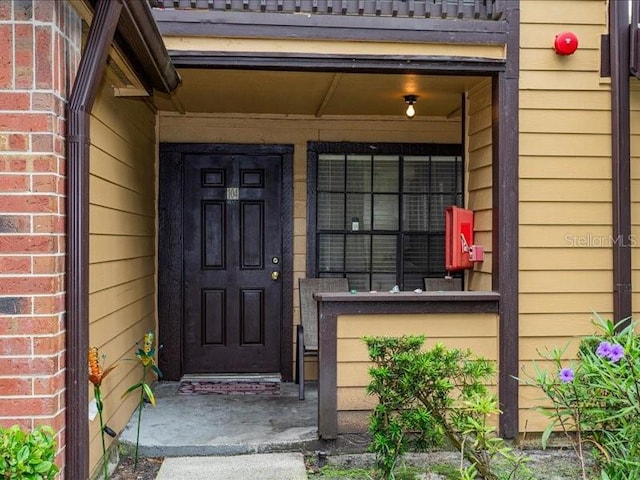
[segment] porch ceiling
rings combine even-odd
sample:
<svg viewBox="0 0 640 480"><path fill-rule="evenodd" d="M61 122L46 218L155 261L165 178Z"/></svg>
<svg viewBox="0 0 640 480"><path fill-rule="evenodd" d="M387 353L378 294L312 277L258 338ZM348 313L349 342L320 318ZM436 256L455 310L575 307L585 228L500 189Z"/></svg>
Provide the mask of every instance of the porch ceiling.
<svg viewBox="0 0 640 480"><path fill-rule="evenodd" d="M402 95L412 94L420 96L416 108L418 116L454 117L459 115L461 103L461 94L480 82L486 77L460 76L439 76L406 74L342 73L206 69L178 69L183 81L176 94L186 112L200 113L309 115L321 117L325 115L348 116L356 115L375 116L402 116L406 108ZM176 107L169 99L161 95L156 95L156 104L160 110L175 111Z"/></svg>

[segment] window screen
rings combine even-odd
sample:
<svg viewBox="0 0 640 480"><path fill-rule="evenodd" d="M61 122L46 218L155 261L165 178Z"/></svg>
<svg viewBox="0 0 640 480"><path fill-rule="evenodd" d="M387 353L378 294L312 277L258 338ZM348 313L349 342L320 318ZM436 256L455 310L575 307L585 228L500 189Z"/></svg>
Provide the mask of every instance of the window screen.
<svg viewBox="0 0 640 480"><path fill-rule="evenodd" d="M343 143L332 153L330 145L323 144L323 151L309 157L316 162L315 189L310 190L315 197L315 232L316 268L318 277L347 277L351 288L361 291L387 291L397 284L405 291L423 287L423 277L444 277L444 210L449 205L463 206L463 165L460 146L420 146L386 145L383 153L357 153L365 149L360 145L352 145L352 151Z"/></svg>

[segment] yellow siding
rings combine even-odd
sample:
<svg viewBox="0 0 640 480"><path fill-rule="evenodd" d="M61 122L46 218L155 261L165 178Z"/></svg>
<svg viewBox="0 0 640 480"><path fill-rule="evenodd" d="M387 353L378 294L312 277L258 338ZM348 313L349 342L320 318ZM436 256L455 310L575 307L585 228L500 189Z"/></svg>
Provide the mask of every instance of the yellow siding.
<svg viewBox="0 0 640 480"><path fill-rule="evenodd" d="M366 431L366 421L371 409L375 406L375 399L366 394L365 387L369 382L368 369L370 365L366 346L362 339L365 336L395 336L424 334L427 338L425 344L428 349L439 341L450 348L470 348L476 355L497 361L498 319L496 314L421 314L419 315L346 315L338 317L337 332L337 392L339 429L342 433Z"/></svg>
<svg viewBox="0 0 640 480"><path fill-rule="evenodd" d="M466 108L467 116L465 153L467 158L466 171L467 207L475 212L474 223L474 243L484 246L485 251L485 261L474 265L474 269L468 275L467 285L469 290L492 290L491 273L492 231L492 93L491 80L487 80L470 91L467 96Z"/></svg>
<svg viewBox="0 0 640 480"><path fill-rule="evenodd" d="M325 40L306 39L302 41L295 39L253 39L231 38L215 38L215 30L213 30L210 37L168 36L163 38L168 50L188 51L241 52L295 54L371 55L389 55L450 56L471 57L501 59L505 57L505 50L504 45L464 45L421 43L375 42L344 42Z"/></svg>
<svg viewBox="0 0 640 480"><path fill-rule="evenodd" d="M110 88L103 82L91 116L90 183L90 254L89 287L90 345L99 347L101 354L106 355L106 365L116 362L120 365L106 379L102 386L105 420L115 431L122 431L137 404L134 397L121 401L121 394L131 385L139 381L140 370L134 360L134 346L148 330L155 330L156 320L155 160L156 156L155 114L147 104L139 100L117 99L112 96ZM99 423L97 419L90 423L90 439L91 468L96 468L102 453L100 444Z"/></svg>
<svg viewBox="0 0 640 480"><path fill-rule="evenodd" d="M526 371L532 373L531 360L539 359L538 351L567 345L574 336L594 333L590 318L593 310L609 316L612 309L611 264L611 138L609 81L600 77L600 35L607 33L607 1L601 0L522 0L521 4L520 141L520 199L519 256L520 360ZM531 410L541 396L532 387L522 387L520 393L520 431L542 431L546 426L546 420ZM565 57L557 56L551 47L555 35L564 30L575 31L581 45L574 55ZM566 358L575 357L575 340L566 351Z"/></svg>
<svg viewBox="0 0 640 480"><path fill-rule="evenodd" d="M458 143L461 136L461 124L459 119L415 118L409 122L405 120L395 121L361 118L344 118L318 119L310 117L288 118L283 116L263 115L248 119L246 115L219 115L195 114L183 116L165 112L160 114L160 142L245 143L290 144L294 145L294 276L292 285L294 302L294 322L299 323L299 306L298 279L306 276L306 253L307 141L346 142ZM305 372L310 380L317 378L317 364L311 356L305 364Z"/></svg>

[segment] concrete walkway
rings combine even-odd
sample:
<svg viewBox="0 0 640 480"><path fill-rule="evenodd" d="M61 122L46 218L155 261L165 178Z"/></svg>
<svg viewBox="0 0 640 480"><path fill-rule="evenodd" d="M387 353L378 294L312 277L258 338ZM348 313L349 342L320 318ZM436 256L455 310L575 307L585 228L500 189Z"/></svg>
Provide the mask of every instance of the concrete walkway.
<svg viewBox="0 0 640 480"><path fill-rule="evenodd" d="M303 455L299 453L273 453L269 454L259 454L225 457L189 457L165 458L156 480L245 480L249 479L272 480L307 480L307 475Z"/></svg>
<svg viewBox="0 0 640 480"><path fill-rule="evenodd" d="M298 401L297 384L281 383L280 395L178 395L179 382L160 382L153 386L157 407L145 406L142 415L140 434L140 455L150 457L182 457L238 455L258 453L313 451L317 449L317 387L308 383L306 390L306 400ZM127 450L133 450L136 440L137 417L135 413L120 437L120 444Z"/></svg>

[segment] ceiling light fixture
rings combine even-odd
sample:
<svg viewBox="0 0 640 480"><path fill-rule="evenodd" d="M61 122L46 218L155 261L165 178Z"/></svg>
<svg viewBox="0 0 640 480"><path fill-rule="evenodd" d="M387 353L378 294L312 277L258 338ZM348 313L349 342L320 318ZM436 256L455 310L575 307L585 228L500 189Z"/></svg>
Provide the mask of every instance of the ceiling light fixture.
<svg viewBox="0 0 640 480"><path fill-rule="evenodd" d="M408 103L408 106L405 113L408 119L409 118L410 119L414 117L416 113L414 105L417 103L418 96L416 95L404 95L404 100L407 105Z"/></svg>

